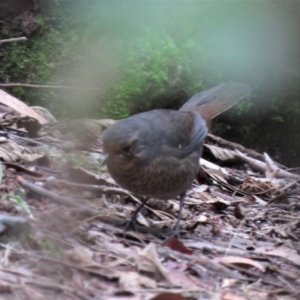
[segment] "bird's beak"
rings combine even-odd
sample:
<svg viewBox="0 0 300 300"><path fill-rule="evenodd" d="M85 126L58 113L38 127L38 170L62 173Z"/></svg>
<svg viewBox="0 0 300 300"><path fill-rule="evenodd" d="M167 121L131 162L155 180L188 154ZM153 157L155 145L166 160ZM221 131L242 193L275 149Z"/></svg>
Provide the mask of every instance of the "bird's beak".
<svg viewBox="0 0 300 300"><path fill-rule="evenodd" d="M106 163L109 157L109 154L105 154L103 157L103 159L101 163L101 167L102 166L106 165Z"/></svg>

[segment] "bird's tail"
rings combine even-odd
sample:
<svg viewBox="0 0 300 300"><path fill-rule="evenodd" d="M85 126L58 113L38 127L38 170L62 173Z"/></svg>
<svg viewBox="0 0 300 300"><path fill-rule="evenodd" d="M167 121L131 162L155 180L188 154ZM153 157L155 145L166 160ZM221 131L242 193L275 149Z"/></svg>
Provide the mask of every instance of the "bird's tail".
<svg viewBox="0 0 300 300"><path fill-rule="evenodd" d="M203 91L195 95L184 104L180 109L182 111L197 111L207 123L212 119L220 114L235 105L241 100L250 95L252 90L250 85L242 83L225 83L217 86L208 90Z"/></svg>

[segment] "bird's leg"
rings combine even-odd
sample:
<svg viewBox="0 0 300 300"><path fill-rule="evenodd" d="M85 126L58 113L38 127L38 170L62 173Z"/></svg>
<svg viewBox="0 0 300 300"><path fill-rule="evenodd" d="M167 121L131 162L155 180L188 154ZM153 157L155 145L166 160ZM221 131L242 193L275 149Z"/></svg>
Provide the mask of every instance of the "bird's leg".
<svg viewBox="0 0 300 300"><path fill-rule="evenodd" d="M149 199L150 198L145 198L141 200L142 202L139 207L135 210L131 217L130 221L126 224L124 229L124 233L133 225L134 228L134 223L135 225L137 215L145 205L146 203Z"/></svg>
<svg viewBox="0 0 300 300"><path fill-rule="evenodd" d="M173 236L176 236L179 240L180 236L180 223L182 214L182 210L184 205L185 197L186 194L184 192L184 194L180 196L180 205L178 214L177 219L177 220L173 229Z"/></svg>
<svg viewBox="0 0 300 300"><path fill-rule="evenodd" d="M167 236L166 240L168 240L172 238L173 237L177 237L175 238L180 239L180 224L182 213L182 211L184 204L186 194L185 193L180 196L180 205L178 214L176 223L172 230L167 234Z"/></svg>

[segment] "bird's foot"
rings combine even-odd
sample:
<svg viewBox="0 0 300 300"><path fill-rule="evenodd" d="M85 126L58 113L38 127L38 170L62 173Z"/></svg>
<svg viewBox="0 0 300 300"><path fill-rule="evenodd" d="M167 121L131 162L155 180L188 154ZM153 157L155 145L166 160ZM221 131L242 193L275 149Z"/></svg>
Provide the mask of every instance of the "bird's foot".
<svg viewBox="0 0 300 300"><path fill-rule="evenodd" d="M176 224L173 229L167 231L167 233L165 230L162 234L163 239L164 237L164 242L168 242L167 241L172 239L173 238L177 238L179 241L180 237L180 227Z"/></svg>
<svg viewBox="0 0 300 300"><path fill-rule="evenodd" d="M149 198L144 198L139 206L134 212L130 220L125 222L124 235L130 229L134 229L132 230L138 231L138 227L136 219L138 214L144 206L145 205Z"/></svg>
<svg viewBox="0 0 300 300"><path fill-rule="evenodd" d="M132 230L138 232L138 225L136 220L132 218L128 221L129 220L126 220L120 224L122 225L120 226L124 227L123 236L125 236L126 232Z"/></svg>
<svg viewBox="0 0 300 300"><path fill-rule="evenodd" d="M137 231L137 224L136 220L129 219L131 220L124 222L125 227L124 228L124 232L125 232L132 229L133 230Z"/></svg>

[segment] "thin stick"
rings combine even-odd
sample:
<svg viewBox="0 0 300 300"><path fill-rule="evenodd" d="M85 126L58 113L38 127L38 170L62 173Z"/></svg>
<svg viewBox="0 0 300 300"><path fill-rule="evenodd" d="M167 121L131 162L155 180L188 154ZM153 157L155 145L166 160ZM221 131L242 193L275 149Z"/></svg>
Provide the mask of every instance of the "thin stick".
<svg viewBox="0 0 300 300"><path fill-rule="evenodd" d="M47 190L41 187L29 182L25 180L20 176L19 177L18 175L17 180L21 186L30 190L38 194L51 199L52 201L65 206L68 207L79 209L90 216L94 216L98 214L99 213L95 210L85 206L77 203L71 199L57 194L53 192Z"/></svg>
<svg viewBox="0 0 300 300"><path fill-rule="evenodd" d="M27 38L25 37L19 37L17 38L13 38L0 40L0 44L11 42L27 41Z"/></svg>
<svg viewBox="0 0 300 300"><path fill-rule="evenodd" d="M96 88L80 87L70 86L66 86L48 85L43 85L31 84L13 83L5 83L7 84L2 83L1 85L0 83L0 87L23 87L40 88L46 88L63 89L67 89L84 90L91 90L100 91L100 89Z"/></svg>

